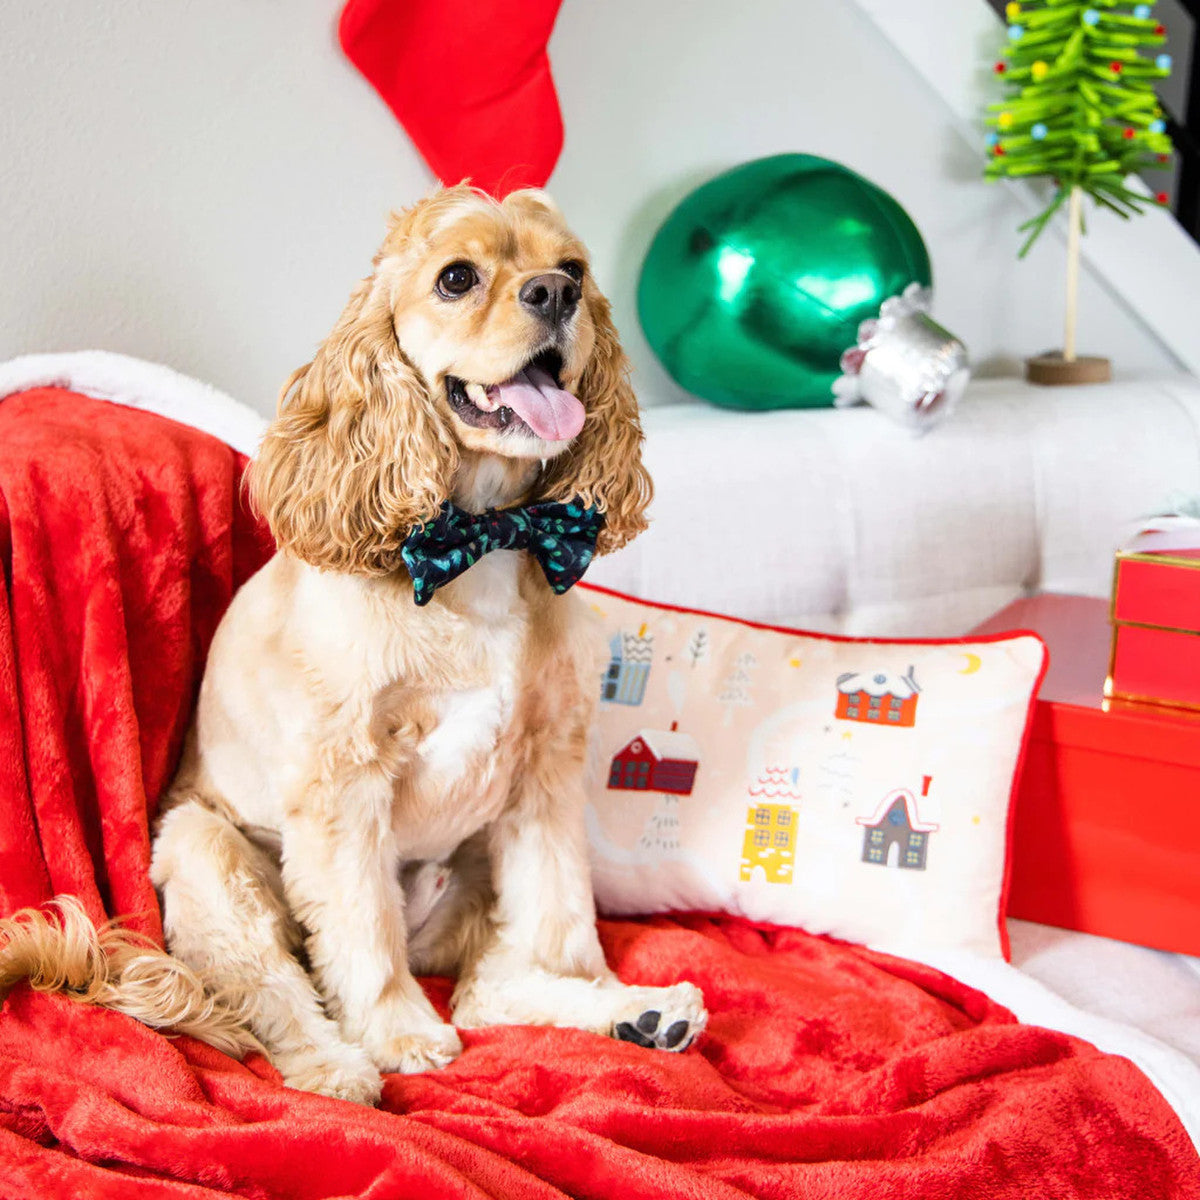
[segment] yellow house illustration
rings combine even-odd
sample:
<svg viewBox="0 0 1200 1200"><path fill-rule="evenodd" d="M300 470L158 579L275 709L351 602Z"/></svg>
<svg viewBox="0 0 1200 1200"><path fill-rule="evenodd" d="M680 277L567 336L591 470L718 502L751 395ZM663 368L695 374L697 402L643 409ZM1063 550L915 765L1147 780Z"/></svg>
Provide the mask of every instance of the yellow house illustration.
<svg viewBox="0 0 1200 1200"><path fill-rule="evenodd" d="M790 775L785 768L768 768L749 791L752 802L748 808L739 875L741 881L750 882L760 867L766 882L788 884L792 883L798 810L788 800L799 802L799 794L793 787L796 772Z"/></svg>

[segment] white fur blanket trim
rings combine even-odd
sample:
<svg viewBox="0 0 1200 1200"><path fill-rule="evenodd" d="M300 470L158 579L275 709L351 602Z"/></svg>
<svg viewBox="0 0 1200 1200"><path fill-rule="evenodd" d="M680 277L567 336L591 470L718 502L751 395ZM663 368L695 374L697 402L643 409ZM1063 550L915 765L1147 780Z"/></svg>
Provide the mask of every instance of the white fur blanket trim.
<svg viewBox="0 0 1200 1200"><path fill-rule="evenodd" d="M68 353L30 354L0 363L0 398L37 387L59 387L90 396L153 412L207 432L250 457L255 453L267 423L264 418L247 406L212 387L161 365L106 351L81 351Z"/></svg>
<svg viewBox="0 0 1200 1200"><path fill-rule="evenodd" d="M1020 1022L1060 1031L1088 1042L1104 1052L1128 1058L1140 1068L1175 1111L1194 1144L1200 1149L1200 1067L1187 1055L1142 1030L1075 1007L1045 985L1006 962L957 951L910 953L909 957L922 961L982 992L1011 1011Z"/></svg>

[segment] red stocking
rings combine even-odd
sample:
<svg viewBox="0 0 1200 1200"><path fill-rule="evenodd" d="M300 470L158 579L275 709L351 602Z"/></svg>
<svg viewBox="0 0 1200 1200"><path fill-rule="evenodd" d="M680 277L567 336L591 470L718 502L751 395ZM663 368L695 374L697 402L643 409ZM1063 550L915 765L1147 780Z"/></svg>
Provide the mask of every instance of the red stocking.
<svg viewBox="0 0 1200 1200"><path fill-rule="evenodd" d="M561 0L349 0L340 16L339 35L344 52L387 103L435 174L448 185L469 177L474 184L499 197L518 187L545 185L562 148L563 126L546 49Z"/></svg>

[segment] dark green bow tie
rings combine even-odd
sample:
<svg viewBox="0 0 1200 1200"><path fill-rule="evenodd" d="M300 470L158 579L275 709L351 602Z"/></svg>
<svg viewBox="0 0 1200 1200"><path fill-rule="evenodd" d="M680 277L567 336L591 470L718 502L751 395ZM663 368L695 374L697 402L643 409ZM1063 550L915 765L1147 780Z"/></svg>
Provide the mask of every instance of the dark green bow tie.
<svg viewBox="0 0 1200 1200"><path fill-rule="evenodd" d="M438 588L458 577L488 552L497 549L527 549L536 557L551 588L561 595L582 577L594 555L596 541L605 520L595 507L585 507L580 503L545 502L506 509L490 509L481 514L472 513L446 501L436 517L411 531L402 546L402 556L413 580L415 604L426 605Z"/></svg>

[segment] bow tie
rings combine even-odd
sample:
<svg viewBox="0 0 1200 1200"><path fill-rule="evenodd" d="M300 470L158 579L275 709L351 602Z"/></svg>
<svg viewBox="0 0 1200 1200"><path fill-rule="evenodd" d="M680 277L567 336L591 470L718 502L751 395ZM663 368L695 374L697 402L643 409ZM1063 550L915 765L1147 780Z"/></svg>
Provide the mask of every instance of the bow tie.
<svg viewBox="0 0 1200 1200"><path fill-rule="evenodd" d="M446 501L436 517L422 525L414 527L403 544L402 555L413 581L415 603L421 607L429 602L437 588L457 578L489 551L500 549L528 549L537 560L552 590L561 595L582 577L594 555L596 541L605 519L594 507L585 507L580 503L545 502L505 509L489 509L481 514L472 513Z"/></svg>

